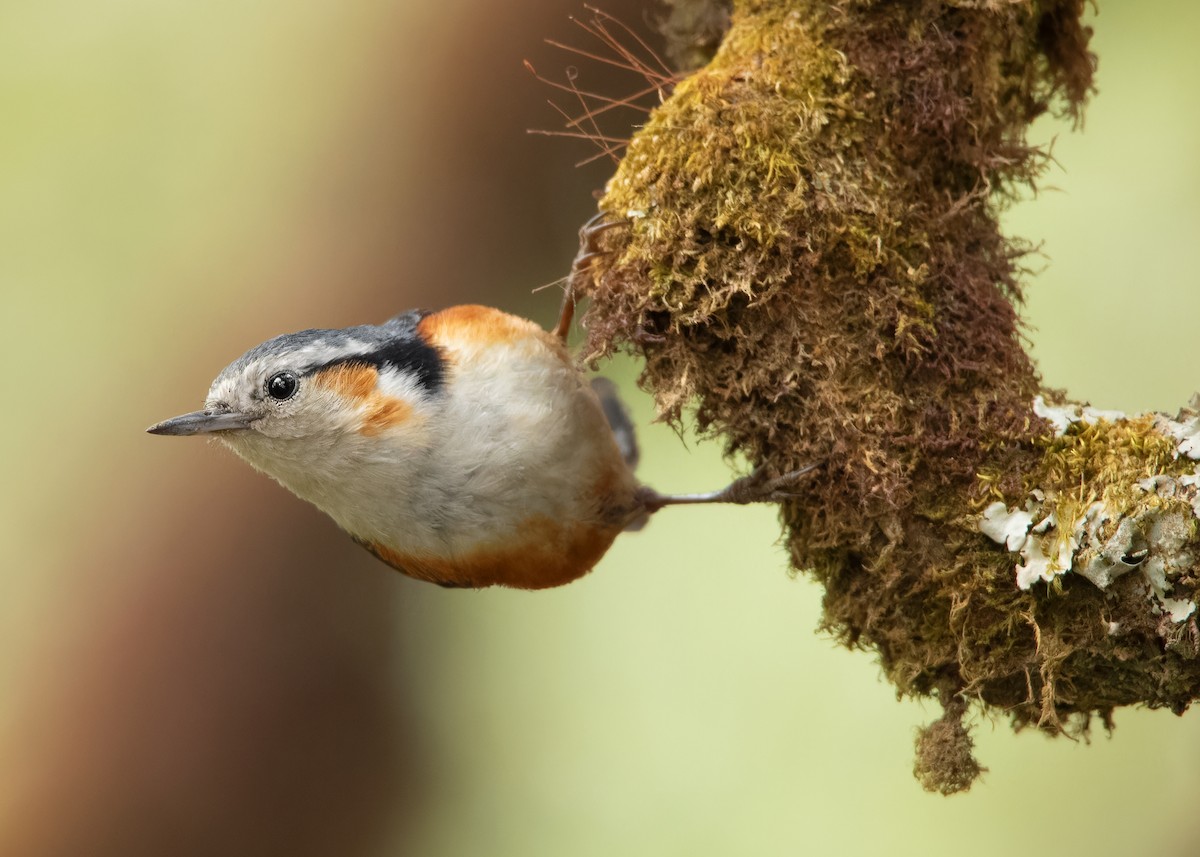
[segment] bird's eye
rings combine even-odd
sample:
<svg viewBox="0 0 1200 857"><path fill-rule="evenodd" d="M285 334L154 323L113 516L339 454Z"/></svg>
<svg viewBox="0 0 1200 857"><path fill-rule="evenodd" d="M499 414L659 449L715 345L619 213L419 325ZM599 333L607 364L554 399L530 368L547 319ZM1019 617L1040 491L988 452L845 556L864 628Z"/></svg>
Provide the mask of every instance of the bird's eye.
<svg viewBox="0 0 1200 857"><path fill-rule="evenodd" d="M266 382L266 392L272 398L278 401L283 401L291 398L296 392L298 388L298 380L295 374L286 371L275 374Z"/></svg>

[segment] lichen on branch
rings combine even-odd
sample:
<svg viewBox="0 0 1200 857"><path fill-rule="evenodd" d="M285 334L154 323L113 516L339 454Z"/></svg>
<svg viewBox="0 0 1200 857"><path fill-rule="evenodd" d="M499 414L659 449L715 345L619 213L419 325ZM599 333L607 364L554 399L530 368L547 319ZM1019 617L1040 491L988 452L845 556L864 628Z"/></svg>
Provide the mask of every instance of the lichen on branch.
<svg viewBox="0 0 1200 857"><path fill-rule="evenodd" d="M1083 0L737 0L728 32L709 63L681 82L634 136L599 206L627 227L607 231L588 288L588 350L593 359L623 348L645 357L644 384L669 420L692 410L701 429L723 439L727 451L781 472L820 460L822 469L782 511L793 564L825 585L824 626L846 645L874 650L900 695L938 696L948 713L936 730L923 732L918 775L928 787L948 792L966 788L979 770L960 722L970 701L1052 734L1084 732L1095 715L1110 723L1113 706L1138 703L1183 710L1200 689L1200 639L1192 609L1197 565L1196 464L1187 447L1188 418L1083 416L1058 393L1047 391L1023 347L1019 315L1027 245L1000 232L999 213L1046 168L1046 155L1026 142L1028 123L1048 110L1078 121L1093 80ZM1056 407L1080 416L1056 422Z"/></svg>

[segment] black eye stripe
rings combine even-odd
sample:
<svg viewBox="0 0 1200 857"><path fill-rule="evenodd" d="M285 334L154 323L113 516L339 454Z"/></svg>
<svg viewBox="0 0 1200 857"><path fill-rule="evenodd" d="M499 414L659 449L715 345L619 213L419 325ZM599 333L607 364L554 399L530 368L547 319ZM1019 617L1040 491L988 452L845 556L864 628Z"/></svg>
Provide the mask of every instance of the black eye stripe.
<svg viewBox="0 0 1200 857"><path fill-rule="evenodd" d="M328 361L306 369L304 374L307 375L350 363L368 365L380 370L389 367L414 374L418 384L430 393L437 393L444 385L445 361L440 352L424 340L416 331L416 325L427 313L414 311L396 317L375 330L386 332L386 337L379 339L376 347Z"/></svg>

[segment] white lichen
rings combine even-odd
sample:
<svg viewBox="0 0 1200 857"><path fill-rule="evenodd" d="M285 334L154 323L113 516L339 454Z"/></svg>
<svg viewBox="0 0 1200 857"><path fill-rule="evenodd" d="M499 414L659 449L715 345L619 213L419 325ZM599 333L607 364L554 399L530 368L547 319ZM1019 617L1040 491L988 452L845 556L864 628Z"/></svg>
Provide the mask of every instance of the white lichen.
<svg viewBox="0 0 1200 857"><path fill-rule="evenodd" d="M1035 414L1053 425L1057 436L1064 434L1071 424L1078 422L1093 425L1101 421L1115 422L1128 417L1123 411L1098 409L1089 406L1070 403L1063 405L1049 405L1042 395L1034 397L1033 408Z"/></svg>
<svg viewBox="0 0 1200 857"><path fill-rule="evenodd" d="M1075 527L1063 538L1063 534L1052 520L1052 515L1041 523L1047 525L1045 534L1038 534L1036 525L1020 549L1022 560L1015 568L1017 586L1023 590L1029 590L1038 580L1047 582L1071 570L1074 555L1079 546Z"/></svg>
<svg viewBox="0 0 1200 857"><path fill-rule="evenodd" d="M1131 486L1146 498L1116 509L1098 499L1069 521L1058 520L1064 509L1072 509L1071 503L1060 504L1054 489L1032 489L1021 509L996 501L985 508L976 522L981 533L1020 557L1014 566L1016 586L1029 591L1037 581L1049 582L1066 573L1075 572L1103 591L1129 572L1140 571L1154 611L1180 623L1196 613L1196 601L1174 594L1175 583L1190 574L1200 560L1193 548L1200 517L1200 465L1191 473L1180 476L1161 474L1139 479ZM1093 424L1129 419L1124 412L1074 404L1050 405L1039 395L1033 402L1034 413L1051 424L1060 436L1076 423ZM1157 414L1154 429L1177 441L1176 456L1200 460L1200 394L1174 419Z"/></svg>
<svg viewBox="0 0 1200 857"><path fill-rule="evenodd" d="M979 526L981 532L998 543L1003 544L1011 551L1018 551L1025 541L1033 522L1033 517L1030 513L1020 510L1008 510L1003 502L994 502L984 509Z"/></svg>
<svg viewBox="0 0 1200 857"><path fill-rule="evenodd" d="M1200 460L1200 392L1193 395L1188 405L1180 411L1174 419L1162 414L1157 415L1155 421L1156 430L1175 439L1177 443L1176 455L1194 460Z"/></svg>
<svg viewBox="0 0 1200 857"><path fill-rule="evenodd" d="M1085 516L1084 538L1080 539L1085 548L1079 552L1074 570L1089 580L1099 588L1105 589L1117 578L1135 569L1147 557L1139 545L1140 538L1136 521L1131 517L1120 518L1112 535L1105 540L1102 533L1113 518L1113 513L1104 503L1096 502L1089 507Z"/></svg>
<svg viewBox="0 0 1200 857"><path fill-rule="evenodd" d="M1055 513L1051 512L1034 525L1035 516L1029 511L1007 508L1003 502L996 502L985 508L979 523L980 531L1009 550L1021 554L1021 560L1015 568L1017 586L1028 591L1037 580L1047 581L1071 569L1072 560L1078 547L1078 527L1073 527L1066 539L1060 537Z"/></svg>
<svg viewBox="0 0 1200 857"><path fill-rule="evenodd" d="M1161 432L1173 438L1177 441L1176 455L1200 461L1200 416L1187 417L1182 415L1179 419L1172 419L1160 414L1156 420L1155 427Z"/></svg>
<svg viewBox="0 0 1200 857"><path fill-rule="evenodd" d="M1190 501L1195 516L1200 520L1200 466L1197 467L1193 474L1186 474L1182 476L1177 480L1179 485L1184 487L1193 489Z"/></svg>
<svg viewBox="0 0 1200 857"><path fill-rule="evenodd" d="M1102 502L1094 502L1067 526L1059 520L1055 509L1041 515L1043 502L1055 500L1053 492L1039 492L1037 497L1031 496L1027 509L1010 509L1001 502L991 503L977 521L980 532L1020 557L1014 568L1016 586L1026 592L1038 581L1049 582L1068 572L1079 574L1104 591L1118 578L1137 569L1142 572L1155 611L1169 615L1174 623L1190 618L1196 606L1192 600L1171 597L1174 582L1195 565L1197 557L1187 548L1195 533L1195 521L1185 512L1160 506L1143 506L1131 513L1119 516ZM1164 476L1138 482L1139 487L1162 497L1175 497L1184 489L1194 496L1200 479L1200 472L1179 480ZM1189 481L1186 487L1179 486L1183 480Z"/></svg>
<svg viewBox="0 0 1200 857"><path fill-rule="evenodd" d="M1192 601L1184 599L1160 598L1159 601L1163 610L1170 618L1172 622L1181 622L1187 619L1195 612L1196 604Z"/></svg>

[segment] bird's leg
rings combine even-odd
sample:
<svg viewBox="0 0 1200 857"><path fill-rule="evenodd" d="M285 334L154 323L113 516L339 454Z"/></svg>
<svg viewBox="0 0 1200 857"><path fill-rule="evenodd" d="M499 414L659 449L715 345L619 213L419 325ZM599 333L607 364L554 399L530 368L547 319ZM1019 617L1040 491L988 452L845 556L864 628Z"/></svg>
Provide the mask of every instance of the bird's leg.
<svg viewBox="0 0 1200 857"><path fill-rule="evenodd" d="M566 342L574 315L577 295L580 291L578 284L594 259L605 254L597 246L597 237L608 229L626 224L625 220L604 221L605 212L598 212L583 225L579 232L580 245L567 278L558 320L552 331L561 341Z"/></svg>
<svg viewBox="0 0 1200 857"><path fill-rule="evenodd" d="M792 490L802 477L816 469L821 462L816 462L774 478L767 478L765 467L759 467L750 474L736 480L724 488L716 491L696 494L664 495L645 485L638 489L638 498L647 512L653 513L668 505L723 503L744 504L760 502L781 502L797 495Z"/></svg>

